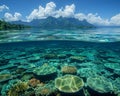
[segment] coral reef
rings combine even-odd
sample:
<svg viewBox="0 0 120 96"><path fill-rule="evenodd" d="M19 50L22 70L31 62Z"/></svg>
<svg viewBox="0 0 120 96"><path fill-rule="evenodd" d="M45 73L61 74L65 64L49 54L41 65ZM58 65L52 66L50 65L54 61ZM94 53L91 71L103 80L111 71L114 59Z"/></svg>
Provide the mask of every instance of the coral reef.
<svg viewBox="0 0 120 96"><path fill-rule="evenodd" d="M77 92L81 89L83 88L84 84L83 80L77 76L71 75L64 75L66 76L59 77L55 79L55 86L59 91L67 93L72 93Z"/></svg>
<svg viewBox="0 0 120 96"><path fill-rule="evenodd" d="M59 54L58 57L59 59L63 59L67 58L66 54Z"/></svg>
<svg viewBox="0 0 120 96"><path fill-rule="evenodd" d="M2 96L19 96L23 95L25 91L29 88L29 86L27 82L24 82L20 80L15 79L17 80L12 80L7 83L9 84L5 84L3 87L1 92Z"/></svg>
<svg viewBox="0 0 120 96"><path fill-rule="evenodd" d="M5 71L1 71L0 74L0 83L11 79L13 78L12 74L7 70L3 70Z"/></svg>
<svg viewBox="0 0 120 96"><path fill-rule="evenodd" d="M16 66L16 65L9 63L11 64L4 65L0 67L0 71L3 70L5 70L11 68L15 68Z"/></svg>
<svg viewBox="0 0 120 96"><path fill-rule="evenodd" d="M21 81L17 83L10 88L7 93L7 96L19 96L25 92L23 91L26 91L29 87L27 83L28 82L21 82Z"/></svg>
<svg viewBox="0 0 120 96"><path fill-rule="evenodd" d="M73 47L74 45L70 45L70 47L66 47L66 44L62 44L58 47L54 48L49 46L49 44L44 46L47 46L45 47L34 46L30 47L19 46L19 47L15 46L10 48L8 47L5 49L0 47L0 89L1 93L0 96L36 96L34 95L41 96L77 96L81 95L80 93L84 94L85 96L115 96L119 94L120 94L120 59L119 61L120 55L120 48L115 49L115 48L111 49L107 48L89 47L85 45L83 46L79 45L81 46L76 45L77 46ZM56 46L57 44L53 45Z"/></svg>
<svg viewBox="0 0 120 96"><path fill-rule="evenodd" d="M58 72L57 71L57 69L53 66L47 65L43 65L39 67L38 67L33 70L33 73L39 76L40 75L46 75L54 73Z"/></svg>
<svg viewBox="0 0 120 96"><path fill-rule="evenodd" d="M97 92L101 93L105 93L112 92L113 91L113 87L112 83L105 78L101 76L98 76L94 77L89 77L87 80L87 84L89 87Z"/></svg>
<svg viewBox="0 0 120 96"><path fill-rule="evenodd" d="M107 69L113 71L111 70L115 71L113 70L120 71L120 64L118 63L105 63L104 65Z"/></svg>
<svg viewBox="0 0 120 96"><path fill-rule="evenodd" d="M36 78L37 78L43 81L48 80L55 79L57 75L57 68L53 66L47 65L49 64L45 64L41 66L34 69L33 72Z"/></svg>
<svg viewBox="0 0 120 96"><path fill-rule="evenodd" d="M71 56L70 59L71 62L76 62L80 63L85 61L86 59L86 57L84 56Z"/></svg>
<svg viewBox="0 0 120 96"><path fill-rule="evenodd" d="M33 78L29 80L28 83L30 86L35 87L39 84L41 83L40 80L35 79L37 78Z"/></svg>
<svg viewBox="0 0 120 96"><path fill-rule="evenodd" d="M40 96L47 96L51 94L52 93L51 88L47 87L38 87L40 88L35 91L39 91L39 94L41 95L38 95L38 93L35 95L38 96L42 95Z"/></svg>
<svg viewBox="0 0 120 96"><path fill-rule="evenodd" d="M52 54L45 54L43 57L46 59L56 59L57 57L57 55L55 54L50 53Z"/></svg>
<svg viewBox="0 0 120 96"><path fill-rule="evenodd" d="M35 89L35 92L36 96L50 96L48 95L55 96L51 94L54 94L56 92L56 88L54 86L54 82L52 81L46 84L41 86L42 85L38 85Z"/></svg>
<svg viewBox="0 0 120 96"><path fill-rule="evenodd" d="M64 74L77 74L77 68L74 66L64 66L61 68L61 72Z"/></svg>
<svg viewBox="0 0 120 96"><path fill-rule="evenodd" d="M113 87L114 89L113 90L115 94L120 94L120 77L119 77L115 79L113 83Z"/></svg>
<svg viewBox="0 0 120 96"><path fill-rule="evenodd" d="M40 60L40 58L39 54L36 55L35 53L35 56L30 56L32 57L27 58L28 62L32 63L36 62Z"/></svg>
<svg viewBox="0 0 120 96"><path fill-rule="evenodd" d="M82 68L78 69L78 75L84 78L88 78L90 76L96 76L97 75L97 71L94 71L97 69L93 67L91 68L87 67L89 68L86 67L84 68Z"/></svg>

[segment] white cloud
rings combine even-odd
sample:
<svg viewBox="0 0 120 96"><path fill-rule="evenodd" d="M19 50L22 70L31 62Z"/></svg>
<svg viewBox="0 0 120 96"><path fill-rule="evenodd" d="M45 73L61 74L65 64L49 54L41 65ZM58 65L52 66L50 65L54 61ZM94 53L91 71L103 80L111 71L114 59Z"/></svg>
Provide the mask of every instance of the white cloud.
<svg viewBox="0 0 120 96"><path fill-rule="evenodd" d="M6 14L5 12L4 19L7 21L17 21L21 19L22 15L20 13L16 12L15 13L13 16L12 14L7 12Z"/></svg>
<svg viewBox="0 0 120 96"><path fill-rule="evenodd" d="M118 25L116 26L120 25L120 13L116 15L111 18L110 21L111 25Z"/></svg>
<svg viewBox="0 0 120 96"><path fill-rule="evenodd" d="M66 5L65 8L61 13L62 13L61 16L64 17L74 17L75 7L75 5L73 4L71 5ZM58 14L60 14L59 12Z"/></svg>
<svg viewBox="0 0 120 96"><path fill-rule="evenodd" d="M109 25L109 21L106 19L101 18L97 13L95 14L89 13L87 16L87 21L93 24L102 25Z"/></svg>
<svg viewBox="0 0 120 96"><path fill-rule="evenodd" d="M54 15L55 13L56 4L53 2L48 3L46 4L46 8L44 10L44 15L47 16Z"/></svg>
<svg viewBox="0 0 120 96"><path fill-rule="evenodd" d="M102 19L97 13L95 14L90 13L86 15L82 13L77 13L79 14L75 14L75 18L80 19L78 20L82 20L86 19L89 23L93 24L102 25L109 25L109 21L106 19Z"/></svg>
<svg viewBox="0 0 120 96"><path fill-rule="evenodd" d="M87 17L85 14L81 13L78 13L73 16L81 21L88 18Z"/></svg>
<svg viewBox="0 0 120 96"><path fill-rule="evenodd" d="M50 2L46 4L45 8L41 6L40 5L38 9L34 9L30 14L30 15L26 17L28 21L30 21L34 19L41 19L45 18L49 16L58 17L62 16L63 17L74 17L75 5L74 4L70 5L66 5L65 8L61 8L57 10L56 9L56 4L54 2Z"/></svg>
<svg viewBox="0 0 120 96"><path fill-rule="evenodd" d="M9 9L9 7L5 5L1 5L0 8L0 12L2 12L2 11L7 9L8 11Z"/></svg>
<svg viewBox="0 0 120 96"><path fill-rule="evenodd" d="M57 7L56 4L54 2L51 2L47 3L45 7L41 6L41 5L37 8L32 11L28 16L26 16L27 21L32 21L34 19L43 19L49 17L47 16L52 16L57 18L61 16L64 17L72 17L76 18L80 20L82 20L86 19L89 23L97 25L104 26L120 25L120 13L112 17L107 19L103 18L96 13L97 14L90 13L86 14L82 13L75 13L75 7L77 7L73 4L69 5L67 5L64 7L62 7L58 9L55 8ZM13 15L9 13L6 13L5 15L5 19L8 21L15 21L20 19L22 15L20 13L16 13Z"/></svg>
<svg viewBox="0 0 120 96"><path fill-rule="evenodd" d="M120 14L118 14L114 16L109 19L104 19L100 17L97 13L95 14L90 13L86 15L82 13L77 13L79 14L75 14L74 17L80 20L82 20L86 19L89 23L97 25L101 25L99 26L103 25L101 26L107 26L120 25Z"/></svg>
<svg viewBox="0 0 120 96"><path fill-rule="evenodd" d="M57 7L55 3L54 2L50 2L48 3L47 3L45 7L39 6L38 8L33 10L29 15L30 16L26 16L27 21L32 21L34 19L43 19L49 17L47 16L52 16L57 18L61 16L64 17L72 17L76 18L80 20L82 20L86 19L89 23L102 26L120 26L120 13L115 15L112 17L108 19L103 18L96 13L97 14L90 13L86 14L82 13L75 13L75 7L77 7L73 4L69 5L64 6L66 7L61 7L61 8L57 10L56 7ZM13 14L7 12L7 13L4 14L4 19L7 21L17 21L21 19L22 15L20 13L16 12ZM4 10L9 10L9 7L5 5L1 5L0 8L0 12L2 12Z"/></svg>
<svg viewBox="0 0 120 96"><path fill-rule="evenodd" d="M74 17L80 20L82 20L86 19L89 23L102 26L115 26L113 25L117 26L120 26L120 13L114 16L109 19L104 19L100 17L97 13L95 14L90 13L86 15L82 13L77 13L79 14L75 14Z"/></svg>
<svg viewBox="0 0 120 96"><path fill-rule="evenodd" d="M30 14L30 15L26 17L28 21L30 21L34 19L41 19L45 18L49 16L54 16L55 14L55 10L56 6L54 2L51 2L47 3L45 8L44 8L41 6L40 5L38 9L34 9Z"/></svg>
<svg viewBox="0 0 120 96"><path fill-rule="evenodd" d="M47 16L52 16L57 18L61 16L64 17L72 17L76 18L80 20L82 20L86 19L89 23L93 24L102 25L108 25L110 24L108 20L106 19L102 19L97 13L95 14L90 13L86 15L87 14L81 13L76 13L75 15L75 6L74 4L68 5L66 5L63 9L63 7L57 10L56 9L56 5L54 2L50 2L46 4L45 8L41 6L40 5L38 9L34 9L30 14L31 15L27 16L27 21L32 21L34 19L41 19L49 17Z"/></svg>

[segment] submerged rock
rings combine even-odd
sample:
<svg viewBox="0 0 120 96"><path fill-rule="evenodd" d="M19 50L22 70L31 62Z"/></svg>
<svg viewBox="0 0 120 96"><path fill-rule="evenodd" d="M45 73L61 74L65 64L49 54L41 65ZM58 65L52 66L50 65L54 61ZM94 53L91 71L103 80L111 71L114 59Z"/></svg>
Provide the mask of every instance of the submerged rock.
<svg viewBox="0 0 120 96"><path fill-rule="evenodd" d="M59 91L67 93L73 93L77 92L83 88L84 84L83 80L77 76L71 75L64 75L66 76L59 77L55 79L55 86Z"/></svg>

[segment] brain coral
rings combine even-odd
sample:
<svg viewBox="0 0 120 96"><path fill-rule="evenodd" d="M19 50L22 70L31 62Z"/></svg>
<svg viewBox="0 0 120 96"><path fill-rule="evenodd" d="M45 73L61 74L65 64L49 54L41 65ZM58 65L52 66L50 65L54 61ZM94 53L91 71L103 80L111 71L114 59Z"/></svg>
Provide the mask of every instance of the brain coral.
<svg viewBox="0 0 120 96"><path fill-rule="evenodd" d="M74 66L63 66L61 70L63 72L61 73L68 74L76 74L77 72L77 68Z"/></svg>
<svg viewBox="0 0 120 96"><path fill-rule="evenodd" d="M24 93L29 87L27 83L28 82L24 82L20 81L18 82L12 86L11 87L8 91L7 94L7 96L22 96L23 93L24 95Z"/></svg>
<svg viewBox="0 0 120 96"><path fill-rule="evenodd" d="M35 79L37 78L33 78L29 80L28 83L30 86L35 87L42 82L39 81L41 80Z"/></svg>
<svg viewBox="0 0 120 96"><path fill-rule="evenodd" d="M83 80L77 76L71 75L64 75L66 76L59 77L55 79L55 86L58 90L59 88L59 91L67 93L74 93L78 91L83 88L84 84Z"/></svg>

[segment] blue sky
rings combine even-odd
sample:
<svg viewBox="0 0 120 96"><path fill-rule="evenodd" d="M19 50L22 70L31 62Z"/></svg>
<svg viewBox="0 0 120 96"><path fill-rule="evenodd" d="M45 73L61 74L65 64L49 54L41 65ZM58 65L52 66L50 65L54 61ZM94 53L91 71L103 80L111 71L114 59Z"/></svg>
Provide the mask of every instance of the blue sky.
<svg viewBox="0 0 120 96"><path fill-rule="evenodd" d="M119 20L120 21L120 0L0 0L0 18L4 18L7 21L15 21L20 19L21 20L25 20L30 21L33 19L41 19L48 16L59 17L59 16L68 17L74 17L80 20L87 19L87 21L93 24L104 25L120 25L120 22L119 22L115 22ZM41 7L41 8L38 7L42 6ZM45 14L45 15L43 14L44 12Z"/></svg>

